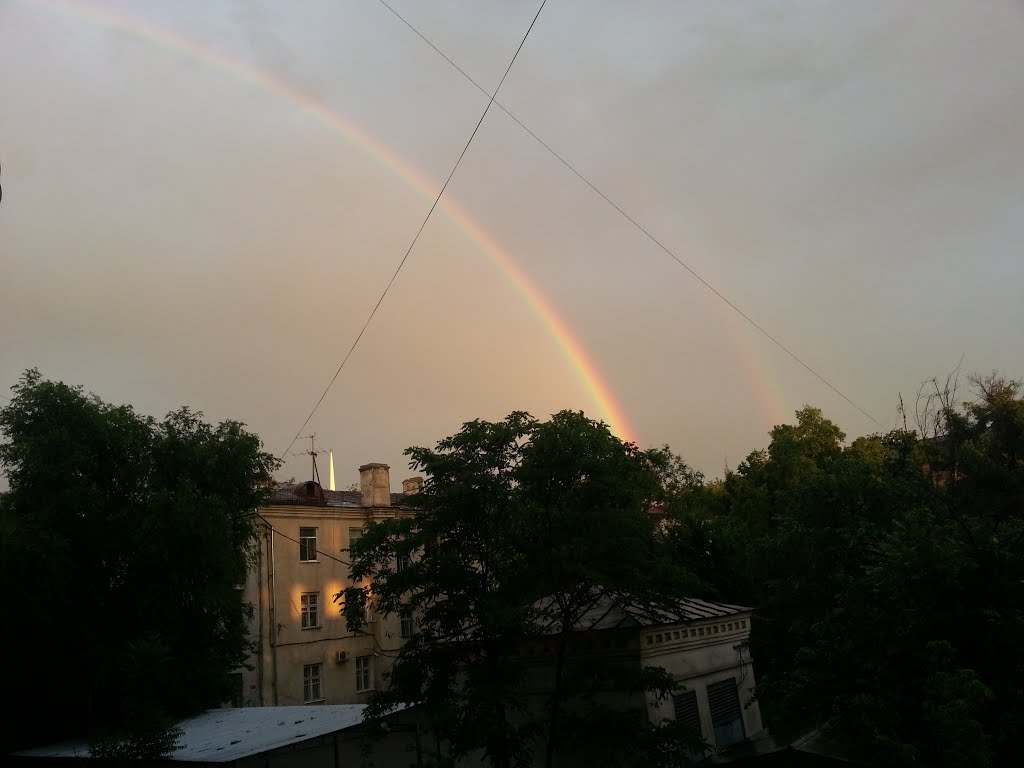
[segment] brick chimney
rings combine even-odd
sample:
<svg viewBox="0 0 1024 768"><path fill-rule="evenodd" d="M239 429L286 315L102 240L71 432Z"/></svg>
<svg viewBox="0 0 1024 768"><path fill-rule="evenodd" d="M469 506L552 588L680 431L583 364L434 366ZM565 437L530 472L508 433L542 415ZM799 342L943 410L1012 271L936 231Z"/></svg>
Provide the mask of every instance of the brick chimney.
<svg viewBox="0 0 1024 768"><path fill-rule="evenodd" d="M363 507L386 507L391 505L390 488L389 466L381 463L370 463L359 467L360 479L361 503Z"/></svg>
<svg viewBox="0 0 1024 768"><path fill-rule="evenodd" d="M418 493L422 490L424 480L423 477L419 476L407 479L402 481L403 491L403 495L410 495Z"/></svg>

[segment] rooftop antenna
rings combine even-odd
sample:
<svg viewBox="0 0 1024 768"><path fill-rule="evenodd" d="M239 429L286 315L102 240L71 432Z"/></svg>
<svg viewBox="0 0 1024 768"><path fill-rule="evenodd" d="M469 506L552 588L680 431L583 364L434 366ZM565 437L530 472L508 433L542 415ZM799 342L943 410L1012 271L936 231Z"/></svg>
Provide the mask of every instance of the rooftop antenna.
<svg viewBox="0 0 1024 768"><path fill-rule="evenodd" d="M316 458L319 452L315 448L315 443L316 435L314 433L307 436L303 436L299 439L310 439L310 450L301 452L310 456L312 460L312 478L319 486L320 482L317 465Z"/></svg>

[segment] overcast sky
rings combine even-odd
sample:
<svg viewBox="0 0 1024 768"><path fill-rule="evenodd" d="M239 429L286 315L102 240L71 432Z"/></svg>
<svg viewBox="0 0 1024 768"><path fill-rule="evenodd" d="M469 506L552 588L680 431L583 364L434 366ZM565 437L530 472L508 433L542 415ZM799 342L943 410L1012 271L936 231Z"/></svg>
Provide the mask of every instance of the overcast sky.
<svg viewBox="0 0 1024 768"><path fill-rule="evenodd" d="M921 381L953 368L1024 375L1024 3L1005 1L743 2L549 0L498 96L499 101L704 278L879 422L877 426L801 367L655 246L501 111L492 107L446 193L525 275L582 347L641 446L667 444L711 477L767 443L767 431L806 403L818 405L852 437L896 426L899 393L910 400ZM331 378L433 202L393 164L414 168L437 194L488 100L376 0L333 2L59 2L0 0L0 385L4 391L29 367L157 416L185 403L214 420L241 419L278 455L284 450ZM516 281L441 209L431 220L354 354L305 431L333 450L340 488L356 480L359 463L391 463L394 488L409 474L403 448L434 443L471 418L497 419L516 409L542 417L567 407L610 419ZM533 0L394 0L393 6L486 89L495 88L538 6ZM280 477L308 477L308 457L289 456ZM386 159L355 137L370 136Z"/></svg>

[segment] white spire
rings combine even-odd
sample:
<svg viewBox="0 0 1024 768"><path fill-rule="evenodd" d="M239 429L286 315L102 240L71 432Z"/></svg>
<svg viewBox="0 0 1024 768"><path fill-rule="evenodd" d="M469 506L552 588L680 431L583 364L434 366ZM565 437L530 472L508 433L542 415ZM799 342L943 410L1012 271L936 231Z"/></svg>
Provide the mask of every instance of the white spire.
<svg viewBox="0 0 1024 768"><path fill-rule="evenodd" d="M335 478L333 456L333 448L329 452L329 490L334 491L336 490L335 485Z"/></svg>

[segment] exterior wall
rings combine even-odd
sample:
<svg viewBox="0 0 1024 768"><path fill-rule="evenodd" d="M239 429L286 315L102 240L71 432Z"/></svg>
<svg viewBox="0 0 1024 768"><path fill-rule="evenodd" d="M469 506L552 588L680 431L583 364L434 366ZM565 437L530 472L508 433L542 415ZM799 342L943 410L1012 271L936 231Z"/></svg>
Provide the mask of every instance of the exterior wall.
<svg viewBox="0 0 1024 768"><path fill-rule="evenodd" d="M322 704L366 704L372 689L379 685L391 659L403 642L398 616L383 618L371 612L371 621L358 633L349 632L333 596L351 584L346 562L350 528L362 528L368 518L380 519L402 514L401 510L385 508L274 506L260 510L263 535L258 563L246 584L245 599L256 607L253 623L253 638L258 638L257 651L249 663L255 669L243 671L243 706L303 705L305 701L303 674L304 665L321 664ZM317 562L300 562L299 528L317 528ZM318 593L319 623L315 628L302 628L301 601L303 593ZM356 691L356 658L370 657L371 688L365 691ZM339 650L347 654L346 662L336 661Z"/></svg>
<svg viewBox="0 0 1024 768"><path fill-rule="evenodd" d="M753 660L749 655L750 611L729 616L676 625L644 629L641 644L641 663L645 666L659 666L665 669L688 690L695 690L703 738L714 746L714 734L707 694L707 686L731 678L736 680L746 739L758 735L763 729L758 703L753 700L754 679ZM674 719L673 701L669 700L659 702L648 699L648 714L652 720Z"/></svg>

